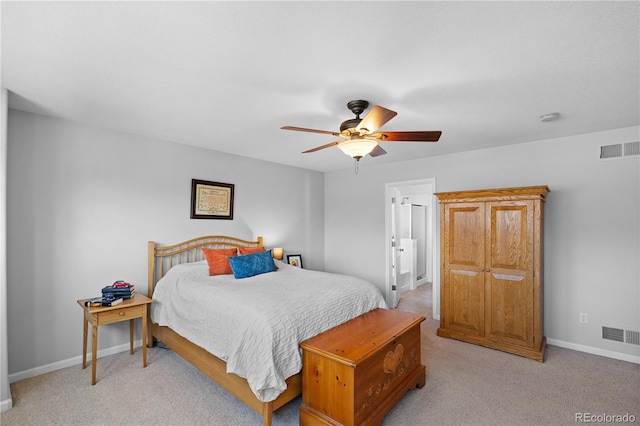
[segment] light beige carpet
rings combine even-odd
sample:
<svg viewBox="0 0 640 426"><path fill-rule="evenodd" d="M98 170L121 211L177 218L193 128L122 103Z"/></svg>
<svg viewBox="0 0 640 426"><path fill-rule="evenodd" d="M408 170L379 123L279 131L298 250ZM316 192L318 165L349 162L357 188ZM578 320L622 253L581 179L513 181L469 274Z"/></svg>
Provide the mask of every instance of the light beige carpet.
<svg viewBox="0 0 640 426"><path fill-rule="evenodd" d="M383 425L576 425L576 413L587 413L593 416L631 415L635 417L635 424L640 424L640 369L639 365L555 347L548 347L546 362L541 363L498 351L436 336L437 322L431 318L431 292L428 284L413 292L403 294L399 309L419 313L428 318L422 325L422 358L427 370L426 385L421 389L410 391L386 416ZM79 365L11 384L14 407L0 416L2 426L20 425L261 425L260 417L168 349L154 348L148 351L148 368L142 369L139 349L134 356L125 352L98 359L97 385L90 385L91 369L82 370ZM273 425L297 425L300 397L274 413Z"/></svg>

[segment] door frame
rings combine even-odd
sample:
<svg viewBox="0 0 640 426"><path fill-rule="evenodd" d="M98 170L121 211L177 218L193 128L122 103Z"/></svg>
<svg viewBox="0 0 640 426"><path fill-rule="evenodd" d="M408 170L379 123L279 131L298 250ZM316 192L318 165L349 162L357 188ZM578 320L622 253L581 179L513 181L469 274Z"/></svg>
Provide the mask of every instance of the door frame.
<svg viewBox="0 0 640 426"><path fill-rule="evenodd" d="M420 185L424 185L431 188L427 192L420 195L426 195L430 197L431 221L427 225L430 229L432 237L431 241L432 247L431 247L433 271L432 276L432 294L433 318L439 321L440 315L440 241L439 212L437 197L434 195L436 191L436 178L425 178L416 180L387 183L385 185L385 289L385 296L387 303L390 308L395 308L394 304L397 296L392 287L395 283L392 265L395 250L392 246L392 210L394 207L392 200L401 189Z"/></svg>

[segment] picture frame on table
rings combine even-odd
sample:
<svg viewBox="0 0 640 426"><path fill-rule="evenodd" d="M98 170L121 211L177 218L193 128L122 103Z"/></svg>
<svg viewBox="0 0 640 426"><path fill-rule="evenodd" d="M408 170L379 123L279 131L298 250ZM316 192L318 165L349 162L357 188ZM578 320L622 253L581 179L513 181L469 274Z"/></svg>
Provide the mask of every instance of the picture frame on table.
<svg viewBox="0 0 640 426"><path fill-rule="evenodd" d="M233 220L234 191L234 185L232 184L193 179L192 178L191 200L191 219L220 219Z"/></svg>
<svg viewBox="0 0 640 426"><path fill-rule="evenodd" d="M288 263L289 264L296 267L303 268L302 260L302 256L299 254L296 254L292 255L287 255L287 259Z"/></svg>

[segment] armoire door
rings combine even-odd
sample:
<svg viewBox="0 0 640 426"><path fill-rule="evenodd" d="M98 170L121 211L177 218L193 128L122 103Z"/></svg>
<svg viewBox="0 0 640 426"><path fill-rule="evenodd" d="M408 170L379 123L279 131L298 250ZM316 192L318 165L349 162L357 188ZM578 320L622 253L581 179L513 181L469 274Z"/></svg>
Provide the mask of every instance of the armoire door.
<svg viewBox="0 0 640 426"><path fill-rule="evenodd" d="M487 255L485 268L486 288L486 309L485 316L486 337L494 341L519 345L529 348L533 348L533 322L534 308L533 279L534 208L533 201L510 201L508 202L487 202L486 207L486 251Z"/></svg>
<svg viewBox="0 0 640 426"><path fill-rule="evenodd" d="M485 294L483 269L485 261L484 235L485 223L485 203L447 204L444 210L444 218L445 222L443 240L444 262L443 281L445 294L443 298L444 304L442 312L444 327L453 331L458 331L467 335L484 336L485 330Z"/></svg>

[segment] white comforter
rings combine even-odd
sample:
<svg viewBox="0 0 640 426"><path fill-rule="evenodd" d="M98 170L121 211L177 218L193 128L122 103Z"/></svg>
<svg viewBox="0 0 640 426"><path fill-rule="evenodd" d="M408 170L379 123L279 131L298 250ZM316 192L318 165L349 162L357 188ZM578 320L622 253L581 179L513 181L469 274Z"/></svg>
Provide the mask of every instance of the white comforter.
<svg viewBox="0 0 640 426"><path fill-rule="evenodd" d="M155 286L151 308L151 319L157 324L169 327L187 339L227 362L227 372L246 378L257 398L264 402L272 401L286 389L285 379L301 371L302 365L299 343L346 321L374 309L387 307L382 295L375 286L359 278L297 268L276 260L278 271L236 280L233 275L209 276L207 262L203 261L175 266Z"/></svg>

